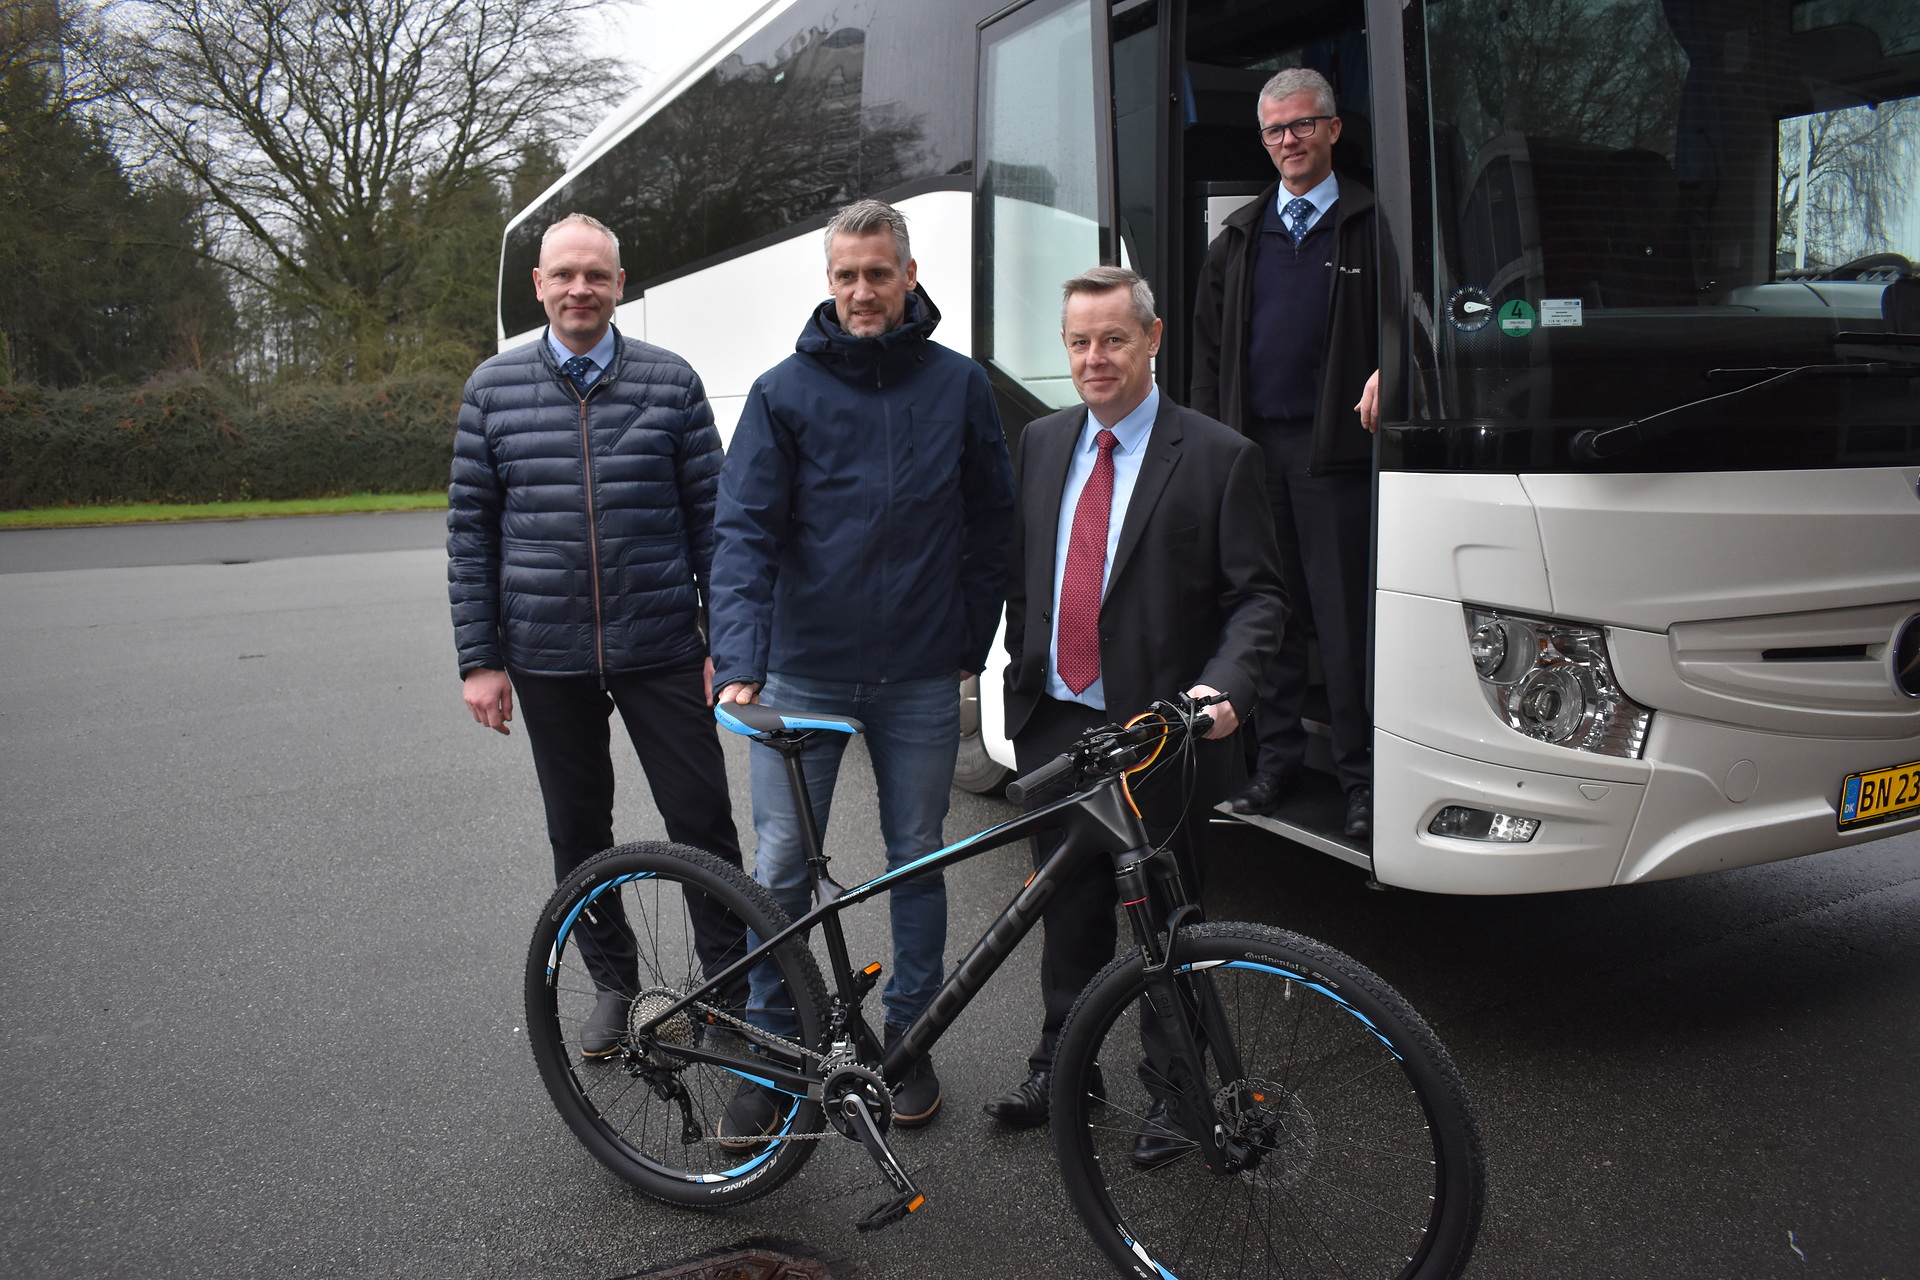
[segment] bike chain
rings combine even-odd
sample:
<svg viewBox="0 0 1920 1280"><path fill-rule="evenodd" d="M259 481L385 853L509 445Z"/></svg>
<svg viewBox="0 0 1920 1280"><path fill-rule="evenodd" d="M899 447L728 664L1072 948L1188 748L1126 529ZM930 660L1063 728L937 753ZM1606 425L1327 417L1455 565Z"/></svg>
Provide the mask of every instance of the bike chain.
<svg viewBox="0 0 1920 1280"><path fill-rule="evenodd" d="M828 1056L788 1040L713 1006L695 1000L689 1007L698 1010L712 1021L730 1024L734 1029L750 1033L752 1038L778 1046L796 1055L824 1065ZM790 1133L779 1136L781 1141L810 1141L842 1136L831 1127L824 1127L821 1131L813 1133ZM703 1136L703 1143L719 1144L724 1140L716 1136Z"/></svg>

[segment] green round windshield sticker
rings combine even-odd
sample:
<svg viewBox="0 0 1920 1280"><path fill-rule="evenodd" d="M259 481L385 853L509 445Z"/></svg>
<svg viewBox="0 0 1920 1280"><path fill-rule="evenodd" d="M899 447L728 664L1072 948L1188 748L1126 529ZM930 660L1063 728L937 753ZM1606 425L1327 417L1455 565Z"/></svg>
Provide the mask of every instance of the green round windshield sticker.
<svg viewBox="0 0 1920 1280"><path fill-rule="evenodd" d="M1533 307L1524 300L1515 299L1503 305L1498 311L1498 327L1505 336L1522 337L1530 333L1535 326L1536 313Z"/></svg>

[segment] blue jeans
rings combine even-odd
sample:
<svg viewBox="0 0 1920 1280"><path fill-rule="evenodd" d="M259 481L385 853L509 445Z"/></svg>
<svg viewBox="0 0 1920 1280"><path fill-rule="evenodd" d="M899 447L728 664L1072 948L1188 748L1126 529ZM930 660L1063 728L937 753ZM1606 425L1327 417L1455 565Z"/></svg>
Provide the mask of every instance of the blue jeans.
<svg viewBox="0 0 1920 1280"><path fill-rule="evenodd" d="M850 716L862 720L875 779L889 871L941 847L959 736L958 674L889 684L851 683L800 678L773 673L761 693L762 701L776 708ZM904 1027L928 1004L943 980L947 906L943 872L920 876L889 891L894 952L892 974L882 994L887 1023ZM782 756L758 744L750 751L750 780L758 845L753 876L794 920L812 908L804 848ZM812 807L823 845L837 774L848 735L823 730L807 743L802 756ZM777 1034L794 1034L789 1002L771 965L762 964L753 971L750 1020Z"/></svg>

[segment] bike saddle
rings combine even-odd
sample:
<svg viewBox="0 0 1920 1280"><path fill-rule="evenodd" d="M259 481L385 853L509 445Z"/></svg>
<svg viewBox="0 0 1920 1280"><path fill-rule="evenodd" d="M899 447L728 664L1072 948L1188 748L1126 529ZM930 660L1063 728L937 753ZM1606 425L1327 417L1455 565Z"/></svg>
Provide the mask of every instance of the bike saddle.
<svg viewBox="0 0 1920 1280"><path fill-rule="evenodd" d="M722 703L715 706L715 718L722 727L744 736L763 738L775 733L814 730L828 730L855 735L864 731L864 725L857 719L820 713L788 711L758 703Z"/></svg>

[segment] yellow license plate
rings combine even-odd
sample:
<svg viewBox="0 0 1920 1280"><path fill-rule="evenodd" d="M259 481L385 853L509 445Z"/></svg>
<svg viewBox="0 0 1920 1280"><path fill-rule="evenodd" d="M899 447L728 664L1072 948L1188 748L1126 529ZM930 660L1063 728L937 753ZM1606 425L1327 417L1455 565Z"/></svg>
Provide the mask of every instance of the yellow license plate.
<svg viewBox="0 0 1920 1280"><path fill-rule="evenodd" d="M1851 775L1844 780L1840 794L1838 824L1843 829L1880 823L1920 810L1920 761Z"/></svg>

